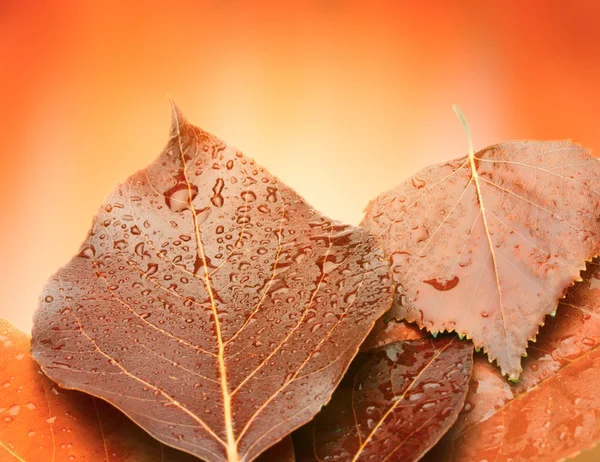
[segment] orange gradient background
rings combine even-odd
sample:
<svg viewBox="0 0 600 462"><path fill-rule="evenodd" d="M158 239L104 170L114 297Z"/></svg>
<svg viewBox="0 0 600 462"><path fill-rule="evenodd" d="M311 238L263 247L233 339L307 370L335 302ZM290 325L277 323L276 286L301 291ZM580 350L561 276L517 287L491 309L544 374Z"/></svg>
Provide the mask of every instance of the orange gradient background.
<svg viewBox="0 0 600 462"><path fill-rule="evenodd" d="M3 0L0 4L1 216L0 315L28 332L43 282L75 253L86 234L95 211L115 185L150 162L166 143L170 121L167 93L175 99L191 121L241 149L302 194L314 206L332 217L357 224L369 199L390 188L422 167L466 154L467 141L450 105L458 103L469 121L476 148L514 138L555 139L571 138L600 153L600 26L600 2L482 1L446 2L307 0L298 2L225 0L160 2Z"/></svg>

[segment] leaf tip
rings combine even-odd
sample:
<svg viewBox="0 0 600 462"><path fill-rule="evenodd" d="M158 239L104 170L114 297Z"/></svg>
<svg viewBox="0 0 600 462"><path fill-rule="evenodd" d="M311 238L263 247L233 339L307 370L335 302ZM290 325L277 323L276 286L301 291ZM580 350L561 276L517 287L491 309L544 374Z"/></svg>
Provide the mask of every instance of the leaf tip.
<svg viewBox="0 0 600 462"><path fill-rule="evenodd" d="M169 94L168 96L169 102L171 106L171 114L172 118L171 123L171 131L174 136L177 136L180 132L180 127L186 124L187 120L185 116L173 98Z"/></svg>
<svg viewBox="0 0 600 462"><path fill-rule="evenodd" d="M473 144L469 126L460 108L456 103L452 107L455 113L462 125L466 135L468 143L469 154L472 155L474 152Z"/></svg>

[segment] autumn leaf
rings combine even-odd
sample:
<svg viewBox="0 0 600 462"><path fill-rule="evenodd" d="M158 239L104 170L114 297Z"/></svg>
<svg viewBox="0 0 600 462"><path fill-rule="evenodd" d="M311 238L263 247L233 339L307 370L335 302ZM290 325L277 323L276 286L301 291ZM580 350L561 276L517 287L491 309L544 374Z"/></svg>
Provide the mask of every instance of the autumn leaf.
<svg viewBox="0 0 600 462"><path fill-rule="evenodd" d="M474 361L473 377L465 405L455 425L427 457L427 461L456 461L464 462L485 460L504 461L512 460L544 462L562 460L592 447L600 441L600 420L597 413L600 407L600 268L597 262L589 264L583 282L571 288L559 306L557 318L550 318L524 362L524 370L518 383L510 384L480 355Z"/></svg>
<svg viewBox="0 0 600 462"><path fill-rule="evenodd" d="M85 394L59 388L43 375L29 353L29 338L0 317L0 460L7 461L107 461L154 462L164 461L191 462L197 458L165 446L149 436L121 413L101 400Z"/></svg>
<svg viewBox="0 0 600 462"><path fill-rule="evenodd" d="M600 162L579 146L566 141L519 141L500 144L452 161L425 169L397 187L383 194L369 204L362 225L379 236L388 257L397 287L392 310L399 319L405 319L433 332L454 330L473 339L476 348L484 348L490 360L497 361L503 373L515 379L519 376L521 356L525 354L528 341L535 337L546 316L555 310L558 302L585 266L585 261L600 252Z"/></svg>
<svg viewBox="0 0 600 462"><path fill-rule="evenodd" d="M327 219L308 205L298 194L232 147L189 123L175 107L172 131L167 147L153 164L129 178L111 194L95 218L89 236L76 257L51 278L42 295L33 330L33 355L47 375L60 385L94 394L117 406L158 440L211 461L249 461L314 416L329 398L376 319L391 305L391 277L376 238L363 230Z"/></svg>
<svg viewBox="0 0 600 462"><path fill-rule="evenodd" d="M471 374L473 346L468 343L447 337L436 339L429 337L414 339L415 333L408 332L403 324L389 323L382 346L374 347L362 353L355 359L341 384L335 392L331 401L315 419L294 434L298 461L340 460L345 461L416 461L439 440L454 422L464 402ZM397 340L406 337L412 340Z"/></svg>

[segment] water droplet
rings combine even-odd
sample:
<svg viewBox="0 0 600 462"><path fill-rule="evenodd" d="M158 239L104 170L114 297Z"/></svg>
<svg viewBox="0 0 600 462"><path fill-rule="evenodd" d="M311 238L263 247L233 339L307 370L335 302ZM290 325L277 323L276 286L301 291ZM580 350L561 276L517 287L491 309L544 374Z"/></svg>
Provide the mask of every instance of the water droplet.
<svg viewBox="0 0 600 462"><path fill-rule="evenodd" d="M324 276L329 273L339 266L341 264L336 262L336 257L330 254L323 259L318 260L317 265L321 271Z"/></svg>
<svg viewBox="0 0 600 462"><path fill-rule="evenodd" d="M358 289L355 289L344 296L344 299L343 299L346 304L351 305L355 300L357 295Z"/></svg>
<svg viewBox="0 0 600 462"><path fill-rule="evenodd" d="M267 201L271 203L275 203L277 200L277 193L278 189L274 187L267 187Z"/></svg>
<svg viewBox="0 0 600 462"><path fill-rule="evenodd" d="M122 251L123 250L127 247L127 242L124 240L119 240L114 242L114 248L115 248Z"/></svg>
<svg viewBox="0 0 600 462"><path fill-rule="evenodd" d="M248 203L254 202L256 199L256 195L253 191L247 190L248 191L243 191L240 195L241 199Z"/></svg>
<svg viewBox="0 0 600 462"><path fill-rule="evenodd" d="M427 280L422 281L427 284L432 285L436 289L441 291L445 291L450 290L457 286L459 282L459 277L455 276L451 279L445 280L441 280L434 278Z"/></svg>
<svg viewBox="0 0 600 462"><path fill-rule="evenodd" d="M413 177L412 179L412 183L415 189L420 189L424 187L426 182L416 177Z"/></svg>
<svg viewBox="0 0 600 462"><path fill-rule="evenodd" d="M181 212L190 208L190 204L198 194L198 187L194 185L188 185L187 182L178 182L176 185L164 192L165 203L172 212Z"/></svg>
<svg viewBox="0 0 600 462"><path fill-rule="evenodd" d="M80 251L78 254L78 257L89 259L93 258L95 254L95 250L94 246L90 245L85 245Z"/></svg>
<svg viewBox="0 0 600 462"><path fill-rule="evenodd" d="M154 274L158 271L158 265L155 263L148 263L146 272L145 273L146 276L150 276Z"/></svg>
<svg viewBox="0 0 600 462"><path fill-rule="evenodd" d="M429 234L427 230L424 226L420 225L418 225L411 229L411 236L412 238L417 244L426 240L429 238Z"/></svg>
<svg viewBox="0 0 600 462"><path fill-rule="evenodd" d="M224 199L221 193L224 187L224 181L222 178L218 178L212 190L213 190L214 194L212 198L211 199L212 204L217 207L222 207L224 202Z"/></svg>
<svg viewBox="0 0 600 462"><path fill-rule="evenodd" d="M195 211L197 224L200 225L204 223L207 220L211 213L211 208L207 207Z"/></svg>
<svg viewBox="0 0 600 462"><path fill-rule="evenodd" d="M53 296L49 295L47 296L46 296L44 300L46 303L50 303L54 300Z"/></svg>

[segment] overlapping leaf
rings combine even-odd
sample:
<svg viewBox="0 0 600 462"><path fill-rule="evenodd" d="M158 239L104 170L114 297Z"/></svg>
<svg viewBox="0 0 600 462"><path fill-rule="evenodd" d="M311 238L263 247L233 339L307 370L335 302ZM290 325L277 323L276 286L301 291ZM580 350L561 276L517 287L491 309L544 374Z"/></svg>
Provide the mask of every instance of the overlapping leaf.
<svg viewBox="0 0 600 462"><path fill-rule="evenodd" d="M385 330L381 344L361 353L355 360L331 401L311 422L294 434L298 461L338 460L343 461L416 461L437 442L454 422L464 402L472 369L472 345L447 337L436 339L424 337L415 339L420 333L410 331L410 327L391 322ZM380 342L371 338L369 343L376 344ZM402 341L406 337L413 339Z"/></svg>
<svg viewBox="0 0 600 462"><path fill-rule="evenodd" d="M387 193L382 194L368 206L363 226L379 235L391 265L397 288L394 304L395 314L433 332L454 330L471 338L477 347L483 347L491 360L497 360L503 372L514 379L519 376L521 356L525 354L528 340L534 338L545 316L555 310L558 300L585 266L585 261L600 252L600 163L580 147L569 142L545 142L523 141L496 145L465 157L426 169Z"/></svg>
<svg viewBox="0 0 600 462"><path fill-rule="evenodd" d="M84 394L59 388L43 375L29 354L29 338L4 320L0 318L0 461L65 461L176 462L192 462L197 458L165 446L149 436L120 412L98 399Z"/></svg>
<svg viewBox="0 0 600 462"><path fill-rule="evenodd" d="M428 456L427 460L432 462L445 461L467 462L484 460L505 461L511 460L545 462L562 460L600 442L600 267L595 262L589 265L583 281L570 289L565 299L559 306L557 316L546 324L524 362L524 370L519 383L510 384L481 356L476 357L471 384L464 408L455 425Z"/></svg>
<svg viewBox="0 0 600 462"><path fill-rule="evenodd" d="M391 277L375 238L365 231L331 221L314 210L293 191L235 149L187 122L175 108L172 135L164 151L152 165L129 178L111 194L95 219L89 236L77 256L51 279L43 293L34 324L33 355L52 379L64 386L93 393L113 403L159 440L210 461L249 461L309 419L326 403L376 318L388 308L391 298Z"/></svg>

